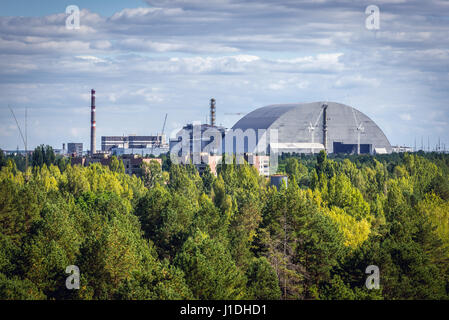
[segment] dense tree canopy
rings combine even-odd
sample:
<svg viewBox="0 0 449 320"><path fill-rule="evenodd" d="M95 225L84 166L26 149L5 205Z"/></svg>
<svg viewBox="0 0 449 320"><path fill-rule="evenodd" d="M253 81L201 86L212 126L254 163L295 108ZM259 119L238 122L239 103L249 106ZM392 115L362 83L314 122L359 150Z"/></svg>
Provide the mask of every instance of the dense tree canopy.
<svg viewBox="0 0 449 320"><path fill-rule="evenodd" d="M281 155L278 171L288 175L288 186L273 187L250 165L221 164L216 178L208 168L200 175L194 166L173 164L164 155L162 167L154 160L142 167L142 177L126 176L121 159L114 158L109 167L95 164L85 167L71 165L67 159L55 156L51 147L39 146L33 153L27 174L21 156L6 156L0 151L0 299L449 299L449 156L441 154L396 154L379 156ZM366 288L366 268L371 265L378 266L380 271L380 290ZM71 264L80 269L80 289L66 289L66 268Z"/></svg>

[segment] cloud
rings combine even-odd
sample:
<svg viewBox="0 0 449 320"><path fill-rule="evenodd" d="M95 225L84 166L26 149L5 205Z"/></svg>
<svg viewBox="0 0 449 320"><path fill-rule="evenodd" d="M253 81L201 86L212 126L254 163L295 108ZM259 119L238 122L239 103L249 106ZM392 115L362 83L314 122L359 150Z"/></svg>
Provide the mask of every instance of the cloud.
<svg viewBox="0 0 449 320"><path fill-rule="evenodd" d="M374 78L366 78L359 74L355 75L345 76L338 79L335 83L335 87L338 88L348 88L364 86L367 87L378 87L380 86L380 82L378 79Z"/></svg>
<svg viewBox="0 0 449 320"><path fill-rule="evenodd" d="M120 41L117 46L122 50L127 49L131 51L144 52L179 52L202 53L231 53L239 50L236 48L214 44L205 45L200 43L171 42L161 42L148 40L137 38L131 38Z"/></svg>
<svg viewBox="0 0 449 320"><path fill-rule="evenodd" d="M99 136L103 132L126 131L123 126L135 126L141 131L159 128L165 113L169 112L170 121L181 125L190 119L203 119L208 110L207 102L212 96L216 98L218 111L248 112L256 107L273 103L330 99L343 102L348 96L356 106L377 120L399 144L410 141L410 135L394 131L396 119L402 119L417 130L440 131L449 120L446 103L449 97L449 47L447 10L449 6L447 1L429 0L424 7L419 0L379 0L381 27L376 32L365 29L365 7L373 1L329 0L312 1L288 0L210 0L148 0L145 7L124 9L108 17L85 9L81 11L81 30L65 29L65 12L42 17L0 17L0 106L11 104L30 107L30 112L41 120L40 136L44 141L30 141L35 144L47 142L59 145L65 134L61 125L58 139L44 127L46 117L58 124L72 119L74 128L78 128L78 139L88 141L88 130L82 129L89 120L89 89L97 88ZM0 131L0 145L15 147L4 131ZM8 119L6 109L0 107L0 118ZM230 117L225 124L232 127L235 118Z"/></svg>
<svg viewBox="0 0 449 320"><path fill-rule="evenodd" d="M410 114L406 113L404 114L400 114L400 118L405 121L410 121L412 120L412 116Z"/></svg>
<svg viewBox="0 0 449 320"><path fill-rule="evenodd" d="M131 93L131 95L133 95L142 96L145 100L147 102L161 102L164 100L163 99L162 95L161 95L156 92L160 91L156 88L141 88L136 91Z"/></svg>
<svg viewBox="0 0 449 320"><path fill-rule="evenodd" d="M87 61L95 63L103 62L107 62L106 61L97 57L93 56L76 56L76 58Z"/></svg>

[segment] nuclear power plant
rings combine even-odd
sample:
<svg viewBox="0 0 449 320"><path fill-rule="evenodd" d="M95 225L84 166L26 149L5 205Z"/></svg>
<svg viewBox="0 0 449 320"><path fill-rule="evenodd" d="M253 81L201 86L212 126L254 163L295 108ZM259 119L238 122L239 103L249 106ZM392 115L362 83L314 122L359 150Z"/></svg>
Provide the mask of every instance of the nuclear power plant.
<svg viewBox="0 0 449 320"><path fill-rule="evenodd" d="M106 154L122 155L127 154L140 154L145 155L149 154L158 155L168 152L168 145L164 133L167 116L166 114L161 134L153 136L138 136L134 134L127 136L101 136L101 151L96 149L96 103L95 90L91 88L91 99L90 144L90 151L87 153L92 157L97 154L100 157ZM82 155L82 151L77 150L76 154ZM82 147L82 143L78 143Z"/></svg>
<svg viewBox="0 0 449 320"><path fill-rule="evenodd" d="M391 153L393 149L384 133L375 122L363 113L350 106L334 102L314 102L310 103L277 104L256 109L237 121L231 129L233 133L239 130L245 135L248 129L255 131L277 132L276 141L271 141L262 154L269 155L272 150L279 154L286 153L295 153L312 154L324 150L328 153L365 154L386 154ZM181 142L180 137L171 140L169 149L164 134L167 114L160 135L152 136L102 136L101 153L124 154L130 153L145 154L160 154L172 150L172 146ZM223 127L216 126L216 101L213 97L210 101L210 123L201 125L201 133L212 128L217 129L223 140L230 131ZM91 131L90 156L96 155L96 119L95 90L91 89ZM255 147L246 143L244 153L256 153L262 149L257 135ZM200 152L215 138L208 137L204 141L201 137ZM189 140L193 140L193 125L189 124L182 129L189 131Z"/></svg>
<svg viewBox="0 0 449 320"><path fill-rule="evenodd" d="M368 154L386 154L391 153L393 149L384 133L375 122L363 113L350 106L334 102L314 102L310 103L279 104L266 106L255 110L246 115L234 124L231 131L241 130L244 134L248 129L269 132L274 129L277 133L277 140L269 145L263 154L270 154L270 150L276 150L277 154L288 153L297 153L312 154L324 149L327 153ZM134 149L142 149L140 153L149 152L160 154L169 150L164 134L167 114L162 128L161 135L151 136L102 136L101 153L125 154L134 153ZM91 127L90 156L96 155L96 119L95 90L91 89ZM209 128L216 128L224 139L228 130L223 127L216 127L216 101L213 97L210 101L210 123L202 125L201 134ZM256 148L246 146L245 153L255 153L255 150L260 150L259 141L256 141ZM192 131L189 139L193 139L193 126L189 124L182 129ZM178 136L175 140L170 141L170 151L175 144L181 142ZM201 153L211 139L210 137L201 143Z"/></svg>
<svg viewBox="0 0 449 320"><path fill-rule="evenodd" d="M341 103L329 102L296 103L271 105L259 108L245 115L230 129L216 125L216 100L212 98L209 105L209 124L192 123L185 125L177 134L175 139L171 139L168 144L164 134L167 117L166 113L160 134L152 136L129 135L101 137L101 150L96 150L96 91L91 89L91 128L89 157L82 158L82 144L69 143L69 153L77 158L72 159L72 163L86 165L93 162L109 163L112 155L120 156L124 159L134 159L135 163L124 168L130 172L136 169L140 162L150 161L147 155L158 156L164 154L177 155L183 164L191 162L200 154L200 162L195 163L200 173L208 166L215 175L218 164L222 162L222 155L231 153L255 166L259 173L266 176L272 174L270 170L271 157L285 153L314 154L323 150L330 154L388 154L396 151L378 125L366 115L353 107ZM275 132L275 139L271 139L271 132ZM78 144L78 150L72 150ZM239 116L244 113L234 113ZM231 159L227 155L224 159Z"/></svg>
<svg viewBox="0 0 449 320"><path fill-rule="evenodd" d="M232 128L244 131L248 129L259 130L277 130L278 142L274 145L270 145L271 149L276 149L278 153L314 153L324 150L328 153L371 154L384 154L392 152L392 148L387 138L378 125L367 116L354 108L346 105L334 102L315 102L311 103L286 104L271 105L257 109L248 114L238 121ZM250 149L244 152L252 152Z"/></svg>

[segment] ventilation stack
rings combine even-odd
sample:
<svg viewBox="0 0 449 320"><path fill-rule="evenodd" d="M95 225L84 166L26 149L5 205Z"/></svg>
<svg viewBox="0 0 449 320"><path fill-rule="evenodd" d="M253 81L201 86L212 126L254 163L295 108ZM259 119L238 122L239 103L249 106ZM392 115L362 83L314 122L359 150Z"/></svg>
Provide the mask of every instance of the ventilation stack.
<svg viewBox="0 0 449 320"><path fill-rule="evenodd" d="M91 91L91 152L90 152L92 157L96 152L96 130L95 111L95 91L93 88Z"/></svg>
<svg viewBox="0 0 449 320"><path fill-rule="evenodd" d="M326 153L328 152L327 139L327 134L328 130L327 125L327 110L328 106L327 104L323 104L323 141L324 149L326 152Z"/></svg>
<svg viewBox="0 0 449 320"><path fill-rule="evenodd" d="M215 103L215 99L212 98L210 101L210 122L211 126L215 126L215 118L216 110Z"/></svg>

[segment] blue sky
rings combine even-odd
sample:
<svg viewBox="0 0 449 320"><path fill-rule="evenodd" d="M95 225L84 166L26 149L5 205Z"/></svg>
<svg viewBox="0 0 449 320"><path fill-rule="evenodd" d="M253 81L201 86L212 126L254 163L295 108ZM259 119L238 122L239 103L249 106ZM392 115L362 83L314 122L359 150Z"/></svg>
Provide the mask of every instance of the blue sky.
<svg viewBox="0 0 449 320"><path fill-rule="evenodd" d="M386 134L391 143L413 146L415 138L419 147L422 136L426 145L428 136L433 147L439 139L449 147L449 109L449 0L427 0L425 5L419 0L380 0L376 1L324 0L228 0L68 1L15 1L0 1L0 148L9 150L22 145L18 131L8 108L8 103L16 111L19 121L23 122L24 107L28 108L29 145L49 144L57 148L68 142L82 142L89 148L89 94L91 87L97 90L97 146L102 135L155 134L160 131L167 112L167 134L174 132L187 122L206 120L209 99L213 97L217 100L217 122L230 128L240 117L224 113L248 113L256 108L271 104L331 100L353 106L371 117ZM65 29L65 6L74 4L81 9L80 30ZM380 29L375 32L365 28L365 8L372 4L380 7Z"/></svg>
<svg viewBox="0 0 449 320"><path fill-rule="evenodd" d="M37 1L29 0L16 0L12 1L2 1L0 8L0 16L25 16L29 17L50 15L64 12L67 6L75 4L81 9L87 9L91 11L96 12L103 16L111 16L115 13L127 8L145 7L149 5L144 0L75 0L77 1L69 0L41 0Z"/></svg>

